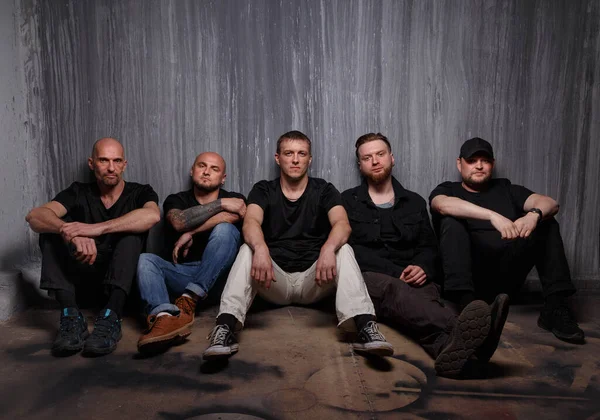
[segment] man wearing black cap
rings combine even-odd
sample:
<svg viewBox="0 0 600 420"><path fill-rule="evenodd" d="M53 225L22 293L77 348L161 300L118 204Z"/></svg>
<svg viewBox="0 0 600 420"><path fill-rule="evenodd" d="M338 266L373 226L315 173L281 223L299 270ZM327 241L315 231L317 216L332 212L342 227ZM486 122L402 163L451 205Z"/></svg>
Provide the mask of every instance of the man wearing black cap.
<svg viewBox="0 0 600 420"><path fill-rule="evenodd" d="M558 223L554 218L559 209L557 202L550 197L534 193L525 187L513 184L507 179L492 179L492 171L495 163L492 146L486 140L475 137L462 144L457 162L457 168L461 174L462 182L444 182L435 188L429 197L434 227L439 237L444 273L444 295L462 307L478 297L489 301L500 293L514 294L518 292L531 268L535 266L540 277L545 303L538 320L538 326L552 332L559 339L575 343L584 343L584 335L566 302L566 298L576 292L571 280Z"/></svg>

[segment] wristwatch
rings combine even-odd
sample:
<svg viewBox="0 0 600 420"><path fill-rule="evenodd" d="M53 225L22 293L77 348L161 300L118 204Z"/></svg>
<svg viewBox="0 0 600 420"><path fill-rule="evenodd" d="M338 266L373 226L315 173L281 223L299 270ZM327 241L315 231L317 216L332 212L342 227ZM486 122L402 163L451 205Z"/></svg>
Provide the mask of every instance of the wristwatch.
<svg viewBox="0 0 600 420"><path fill-rule="evenodd" d="M543 216L543 215L542 211L538 208L532 208L527 212L530 213L535 213L539 215L538 223L542 220Z"/></svg>

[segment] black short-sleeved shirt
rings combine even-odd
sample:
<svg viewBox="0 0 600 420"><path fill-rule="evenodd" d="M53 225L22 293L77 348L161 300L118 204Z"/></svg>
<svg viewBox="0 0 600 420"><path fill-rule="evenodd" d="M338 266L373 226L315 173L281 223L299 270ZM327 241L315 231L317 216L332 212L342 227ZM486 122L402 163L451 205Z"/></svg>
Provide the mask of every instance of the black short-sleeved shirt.
<svg viewBox="0 0 600 420"><path fill-rule="evenodd" d="M67 209L65 220L92 224L99 223L114 219L124 215L136 209L142 208L148 202L158 203L158 196L150 185L144 185L133 182L126 182L122 194L108 210L101 200L99 187L96 182L88 183L74 182L71 186L57 194L53 201L57 201ZM110 246L115 234L107 234L96 238L96 245L99 252L110 250Z"/></svg>
<svg viewBox="0 0 600 420"><path fill-rule="evenodd" d="M166 216L169 211L173 209L184 210L201 205L196 199L194 194L194 190L192 189L169 195L163 204L164 215ZM194 235L193 243L186 257L178 262L187 262L200 261L207 244L212 228L211 230L200 232ZM174 245L181 235L181 234L174 229L168 221L165 225L166 236L165 234L165 249L167 252L167 256L171 256ZM219 191L218 198L238 198L246 201L245 197L241 194L220 189ZM243 222L239 221L235 225L240 231Z"/></svg>
<svg viewBox="0 0 600 420"><path fill-rule="evenodd" d="M451 197L456 197L488 209L492 210L513 221L523 216L524 212L524 204L527 199L533 192L525 187L518 185L514 185L507 179L499 178L490 180L489 186L485 191L479 192L470 192L465 189L460 182L445 182L437 186L430 195L429 199L430 207L432 199L439 195L445 195ZM491 223L485 220L465 219L469 231L495 230ZM435 229L438 230L441 215L432 210L432 218Z"/></svg>
<svg viewBox="0 0 600 420"><path fill-rule="evenodd" d="M318 258L321 248L326 241L331 229L331 225L328 218L328 213L331 208L342 204L340 192L331 184L322 179L309 177L308 185L300 198L292 202L285 197L281 189L280 178L270 181L261 181L255 184L248 197L248 204L258 204L264 211L262 230L272 258L282 269L288 272L299 272L307 270Z"/></svg>

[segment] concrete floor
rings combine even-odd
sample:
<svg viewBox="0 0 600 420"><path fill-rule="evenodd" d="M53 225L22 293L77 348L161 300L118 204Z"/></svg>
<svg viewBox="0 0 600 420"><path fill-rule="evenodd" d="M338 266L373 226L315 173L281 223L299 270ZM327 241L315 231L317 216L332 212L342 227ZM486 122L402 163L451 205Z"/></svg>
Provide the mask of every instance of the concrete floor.
<svg viewBox="0 0 600 420"><path fill-rule="evenodd" d="M600 373L598 357L600 346L600 296L586 296L575 303L587 337L587 344L580 346L563 343L535 325L540 304L512 305L499 349L488 366L474 362L467 367L467 379L457 380L436 377L432 361L420 347L385 325L380 328L395 347L395 357L374 362L354 354L336 331L334 313L320 308L285 307L251 312L246 328L240 336L240 352L224 365L203 364L201 356L217 310L214 306L200 312L188 341L158 356L142 359L136 352L136 342L142 327L130 316L124 320L124 337L115 353L102 358L84 358L79 354L66 358L54 358L48 349L55 333L59 315L56 310L32 309L0 326L0 417L8 419L26 418L31 419L129 419L395 419L600 419ZM93 324L93 311L85 311L89 321Z"/></svg>

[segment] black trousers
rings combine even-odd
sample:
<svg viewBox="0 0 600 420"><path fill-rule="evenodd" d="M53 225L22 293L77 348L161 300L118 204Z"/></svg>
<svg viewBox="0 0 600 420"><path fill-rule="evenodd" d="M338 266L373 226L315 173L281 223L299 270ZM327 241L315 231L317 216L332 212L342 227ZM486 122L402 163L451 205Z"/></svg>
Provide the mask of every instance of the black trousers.
<svg viewBox="0 0 600 420"><path fill-rule="evenodd" d="M115 235L108 249L102 250L98 249L98 256L96 261L92 266L78 262L74 257L69 246L65 244L60 235L56 234L40 234L39 242L42 255L41 288L47 290L66 290L74 293L96 291L98 287L117 286L129 294L136 272L138 259L145 245L146 234L123 234Z"/></svg>
<svg viewBox="0 0 600 420"><path fill-rule="evenodd" d="M456 317L453 311L444 305L441 300L437 284L429 282L422 287L412 287L400 279L384 274L364 271L363 276L370 296L373 302L378 320L396 328L418 342L431 357L436 358L442 349L456 323Z"/></svg>
<svg viewBox="0 0 600 420"><path fill-rule="evenodd" d="M558 222L553 218L542 221L528 238L519 238L512 240L503 240L498 231L469 231L464 221L451 217L444 217L440 224L439 238L444 274L443 291L472 291L479 298L490 301L499 293L506 293L514 296L522 286L529 272L535 265L539 275L544 297L559 292L565 295L571 295L576 291L572 283Z"/></svg>

